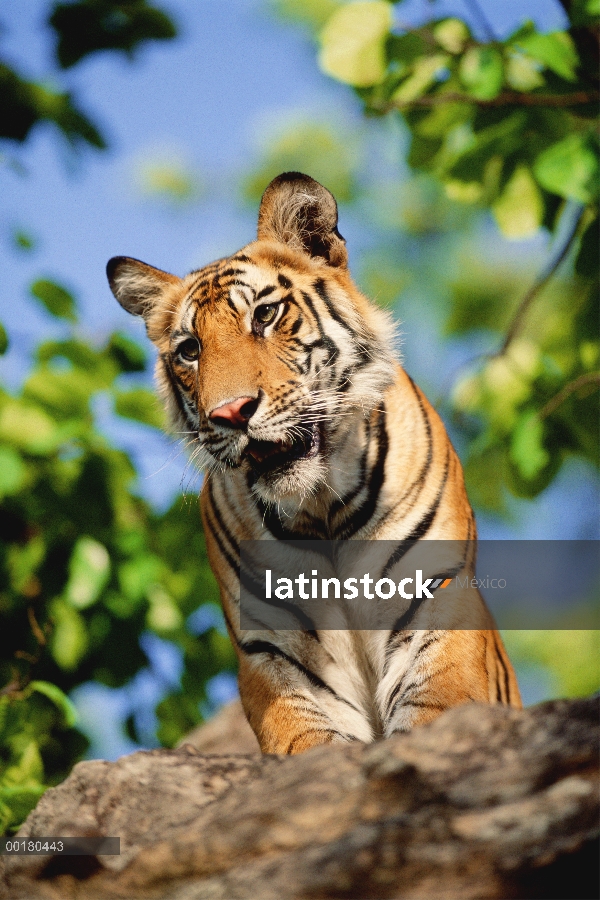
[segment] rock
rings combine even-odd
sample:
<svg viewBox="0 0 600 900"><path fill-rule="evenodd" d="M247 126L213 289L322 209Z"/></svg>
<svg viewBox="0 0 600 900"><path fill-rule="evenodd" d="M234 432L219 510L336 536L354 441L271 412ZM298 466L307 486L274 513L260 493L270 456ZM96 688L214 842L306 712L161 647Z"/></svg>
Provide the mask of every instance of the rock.
<svg viewBox="0 0 600 900"><path fill-rule="evenodd" d="M525 711L471 704L448 711L432 723L380 743L325 746L295 757L201 754L192 747L136 753L115 762L80 762L63 784L46 792L19 832L19 836L105 835L121 837L121 855L92 857L5 857L0 897L15 900L92 900L158 898L173 900L279 900L331 898L401 898L405 900L482 900L517 898L598 898L598 792L599 700L552 701Z"/></svg>
<svg viewBox="0 0 600 900"><path fill-rule="evenodd" d="M237 754L260 753L258 742L248 723L239 700L225 705L213 718L206 723L198 727L191 732L181 741L180 746L190 744L202 753L221 754Z"/></svg>

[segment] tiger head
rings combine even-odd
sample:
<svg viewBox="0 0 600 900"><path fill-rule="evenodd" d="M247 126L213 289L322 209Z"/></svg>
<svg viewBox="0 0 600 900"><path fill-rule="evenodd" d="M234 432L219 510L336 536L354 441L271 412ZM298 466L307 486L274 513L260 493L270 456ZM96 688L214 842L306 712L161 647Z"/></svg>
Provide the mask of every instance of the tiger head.
<svg viewBox="0 0 600 900"><path fill-rule="evenodd" d="M354 285L348 272L346 244L337 228L337 204L331 193L313 179L298 173L285 173L273 180L263 195L259 211L257 240L230 256L180 278L128 257L111 258L106 269L113 295L128 312L144 318L148 334L158 350L157 381L175 430L184 433L199 465L208 470L242 470L252 490L264 501L301 500L323 484L345 428L352 427L351 417L368 415L381 400L383 391L394 380L393 329L387 315L370 303Z"/></svg>

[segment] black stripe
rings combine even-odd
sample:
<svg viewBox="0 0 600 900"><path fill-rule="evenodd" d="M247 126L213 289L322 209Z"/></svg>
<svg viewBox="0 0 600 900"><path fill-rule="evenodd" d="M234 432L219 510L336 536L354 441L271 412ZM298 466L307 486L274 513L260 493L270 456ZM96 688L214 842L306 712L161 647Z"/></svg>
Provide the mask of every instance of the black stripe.
<svg viewBox="0 0 600 900"><path fill-rule="evenodd" d="M347 539L364 527L372 517L376 509L385 476L385 465L389 448L389 440L386 425L386 414L385 405L383 402L378 409L378 417L376 435L378 448L376 461L370 473L368 483L368 496L358 509L341 528L336 529L335 539Z"/></svg>
<svg viewBox="0 0 600 900"><path fill-rule="evenodd" d="M388 561L382 572L382 577L388 576L392 568L397 564L419 539L423 537L429 530L439 508L448 477L450 456L450 451L448 446L447 450L445 466L442 481L435 499L429 508L412 530L408 536L400 542L396 549ZM398 624L394 626L394 630L402 630L403 626ZM406 614L399 621L405 620ZM411 604L413 607L414 601Z"/></svg>
<svg viewBox="0 0 600 900"><path fill-rule="evenodd" d="M164 370L168 380L178 408L185 421L190 427L192 431L197 431L196 424L190 420L188 412L184 404L179 391L179 386L174 373L172 370L170 360L166 354L160 354L160 359L163 364Z"/></svg>
<svg viewBox="0 0 600 900"><path fill-rule="evenodd" d="M278 281L280 285L286 289L290 289L292 287L292 283L284 274L278 273Z"/></svg>
<svg viewBox="0 0 600 900"><path fill-rule="evenodd" d="M339 696L336 691L327 684L318 676L297 660L290 656L273 643L262 640L254 640L247 643L241 642L239 644L240 649L248 655L252 655L264 653L281 658L285 660L305 677L313 687L325 690L337 700L347 705L356 711L361 712L351 702Z"/></svg>
<svg viewBox="0 0 600 900"><path fill-rule="evenodd" d="M339 735L349 741L354 741L358 739L346 734L343 735L334 728L308 728L296 737L289 743L285 752L289 756L297 743L300 740L308 734L326 734Z"/></svg>
<svg viewBox="0 0 600 900"><path fill-rule="evenodd" d="M219 530L216 528L208 509L206 511L206 520L211 533L215 540L223 557L237 578L239 574L239 568L237 563L224 545Z"/></svg>
<svg viewBox="0 0 600 900"><path fill-rule="evenodd" d="M357 339L357 335L354 329L348 323L343 320L333 303L326 290L324 279L318 278L313 284L314 289L325 305L331 317L356 339ZM359 349L364 352L365 348L360 347Z"/></svg>
<svg viewBox="0 0 600 900"><path fill-rule="evenodd" d="M273 285L264 288L257 293L255 299L258 300L268 295L273 292L277 288Z"/></svg>
<svg viewBox="0 0 600 900"><path fill-rule="evenodd" d="M506 666L498 644L498 637L496 632L494 632L494 643L498 661L502 670L506 697L506 703L510 702L510 682L507 668Z"/></svg>

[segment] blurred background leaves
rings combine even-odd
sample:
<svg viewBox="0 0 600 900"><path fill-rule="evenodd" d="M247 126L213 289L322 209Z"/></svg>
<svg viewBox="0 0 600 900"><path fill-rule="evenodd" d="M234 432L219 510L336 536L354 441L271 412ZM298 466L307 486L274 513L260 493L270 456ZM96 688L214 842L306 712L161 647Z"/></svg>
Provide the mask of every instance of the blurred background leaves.
<svg viewBox="0 0 600 900"><path fill-rule="evenodd" d="M461 452L469 491L484 537L496 536L541 502L566 466L576 493L561 493L551 511L561 537L598 537L583 515L577 531L559 530L586 492L597 492L599 348L598 341L598 10L594 0L564 0L561 26L545 30L526 20L502 36L490 22L487 2L468 18L433 3L419 7L382 0L263 0L264 22L310 41L309 63L335 81L337 103L322 109L295 104L262 118L255 150L239 171L199 177L197 164L182 152L150 152L135 162L133 179L142 198L159 201L184 217L192 207L213 226L232 197L242 215L252 210L270 179L286 169L306 171L337 194L357 280L370 297L403 317L405 364L438 405ZM121 731L120 751L161 743L171 746L235 692L235 658L224 628L200 524L194 490L161 506L140 495L137 457L118 437L128 427L137 447L152 443L165 421L148 379L150 352L131 331L91 329L65 255L29 280L29 299L9 298L43 317L49 337L37 339L23 377L0 388L0 827L16 828L47 786L61 780L92 742L92 754L112 753L101 718L110 705ZM111 131L78 99L98 76L91 65L101 51L135 60L150 40L176 49L181 28L170 11L140 0L88 0L52 4L43 0L44 27L51 35L51 76L35 80L5 55L0 62L0 128L7 164L18 178L26 169L17 150L34 144L39 126L49 122L76 155L87 147L105 151ZM529 702L546 696L586 694L600 685L598 632L507 632L504 636ZM13 252L35 258L39 238L20 211L17 225L6 222ZM11 348L11 329L0 328L0 354ZM342 95L355 102L341 114Z"/></svg>

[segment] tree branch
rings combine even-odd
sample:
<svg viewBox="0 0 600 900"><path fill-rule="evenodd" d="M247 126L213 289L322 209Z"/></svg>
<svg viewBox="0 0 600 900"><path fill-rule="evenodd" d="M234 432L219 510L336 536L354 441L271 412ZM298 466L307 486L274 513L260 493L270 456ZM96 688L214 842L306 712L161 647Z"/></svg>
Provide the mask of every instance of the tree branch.
<svg viewBox="0 0 600 900"><path fill-rule="evenodd" d="M591 384L596 384L600 385L600 372L594 372L585 374L570 382L561 389L554 397L550 399L540 411L538 415L540 419L545 419L550 415L572 394L581 388Z"/></svg>
<svg viewBox="0 0 600 900"><path fill-rule="evenodd" d="M570 250L577 235L578 230L585 208L580 206L562 246L554 258L550 260L548 266L541 273L522 298L505 335L502 345L495 353L491 354L492 358L503 355L520 330L524 318L530 306L558 269Z"/></svg>
<svg viewBox="0 0 600 900"><path fill-rule="evenodd" d="M411 101L401 102L390 102L386 104L374 104L370 107L377 112L385 113L394 110L404 111L419 108L427 108L450 102L458 102L474 104L481 107L495 107L508 105L529 106L546 106L558 108L568 108L572 106L595 103L600 99L599 93L595 91L577 91L566 94L540 94L513 92L503 92L496 97L488 100L478 99L472 96L456 92L449 92L426 95Z"/></svg>

